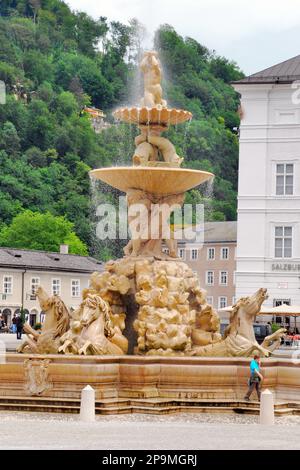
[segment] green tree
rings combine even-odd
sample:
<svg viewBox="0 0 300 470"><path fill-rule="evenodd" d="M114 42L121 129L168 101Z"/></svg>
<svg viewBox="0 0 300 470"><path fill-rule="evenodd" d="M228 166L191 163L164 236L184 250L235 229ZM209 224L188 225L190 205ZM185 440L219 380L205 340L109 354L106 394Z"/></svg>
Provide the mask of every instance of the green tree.
<svg viewBox="0 0 300 470"><path fill-rule="evenodd" d="M87 247L77 236L73 230L73 224L61 216L57 218L48 212L43 214L26 210L14 217L11 224L3 228L0 233L0 245L9 247L30 249L51 251L55 252L59 251L60 244L68 243L70 247L70 253L83 255L87 255Z"/></svg>
<svg viewBox="0 0 300 470"><path fill-rule="evenodd" d="M0 130L0 148L4 150L10 155L13 157L17 156L20 150L20 139L18 135L17 131L13 123L9 122L5 122L3 126L2 130Z"/></svg>

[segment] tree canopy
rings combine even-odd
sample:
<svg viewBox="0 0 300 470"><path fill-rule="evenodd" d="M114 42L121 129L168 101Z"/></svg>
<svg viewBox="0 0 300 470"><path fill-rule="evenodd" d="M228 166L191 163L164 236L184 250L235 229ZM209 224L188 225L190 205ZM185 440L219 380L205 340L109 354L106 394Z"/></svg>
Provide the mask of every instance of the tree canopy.
<svg viewBox="0 0 300 470"><path fill-rule="evenodd" d="M42 214L37 212L33 212L29 210L25 210L14 217L10 226L3 227L0 233L0 242L1 246L19 248L25 248L39 250L51 251L55 252L59 250L61 244L68 244L70 253L74 254L87 255L88 251L86 246L73 231L73 224L61 216L54 216L48 212Z"/></svg>

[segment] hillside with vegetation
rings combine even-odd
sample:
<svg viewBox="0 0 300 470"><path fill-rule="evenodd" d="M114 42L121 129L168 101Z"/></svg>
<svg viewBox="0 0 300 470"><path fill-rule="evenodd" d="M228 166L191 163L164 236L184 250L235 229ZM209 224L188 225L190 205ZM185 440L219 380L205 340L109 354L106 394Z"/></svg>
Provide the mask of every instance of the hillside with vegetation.
<svg viewBox="0 0 300 470"><path fill-rule="evenodd" d="M95 241L93 209L88 171L92 168L114 165L121 162L129 164L133 149L133 139L136 134L136 128L112 122L111 109L130 101L133 83L137 83L137 63L141 53L141 34L144 28L134 19L126 25L101 17L96 21L83 12L73 12L64 2L57 0L2 0L0 6L0 79L5 83L7 94L6 104L0 104L0 245L8 244L7 229L23 210L30 214L38 212L64 218L69 227L88 248L91 254L98 257L111 256L109 250ZM170 105L187 109L193 113L192 123L168 130L168 134L176 146L178 154L183 155L187 167L212 171L215 175L213 200L207 198L208 189L194 190L187 195L187 202L206 202L209 220L234 220L236 216L236 204L238 149L238 140L235 129L239 126L238 97L229 82L243 76L236 65L210 51L192 38L182 38L170 25L163 25L156 32L154 45L159 52L165 71L165 94ZM112 125L98 134L93 131L89 116L81 111L86 105L103 109ZM113 199L117 192L103 191L103 199ZM12 236L11 243L20 246Z"/></svg>

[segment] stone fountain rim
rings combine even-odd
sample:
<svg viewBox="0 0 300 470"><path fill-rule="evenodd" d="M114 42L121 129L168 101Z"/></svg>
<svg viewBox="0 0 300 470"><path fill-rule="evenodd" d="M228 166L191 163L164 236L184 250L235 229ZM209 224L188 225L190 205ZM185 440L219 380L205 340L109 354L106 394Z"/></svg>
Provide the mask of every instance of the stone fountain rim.
<svg viewBox="0 0 300 470"><path fill-rule="evenodd" d="M162 125L166 127L170 125L174 125L182 123L187 121L191 121L193 116L191 112L183 109L168 107L144 107L132 106L126 106L118 108L112 112L113 118L129 123L138 125ZM141 117L145 114L145 119ZM159 117L159 120L156 119Z"/></svg>
<svg viewBox="0 0 300 470"><path fill-rule="evenodd" d="M118 167L107 167L91 170L88 174L93 178L98 179L121 191L126 192L130 189L142 190L146 193L152 193L163 196L175 194L181 194L200 185L214 177L214 174L206 171L190 169L186 168L138 166L134 167L130 166L122 166ZM183 181L182 177L199 176L192 182ZM151 174L151 180L153 184L147 184L148 179L144 176L148 173ZM166 181L170 175L174 176L167 186ZM181 179L180 186L176 179L176 175L180 175ZM126 180L126 175L136 175L136 178L131 178ZM121 174L123 172L123 179ZM162 181L164 177L166 180Z"/></svg>

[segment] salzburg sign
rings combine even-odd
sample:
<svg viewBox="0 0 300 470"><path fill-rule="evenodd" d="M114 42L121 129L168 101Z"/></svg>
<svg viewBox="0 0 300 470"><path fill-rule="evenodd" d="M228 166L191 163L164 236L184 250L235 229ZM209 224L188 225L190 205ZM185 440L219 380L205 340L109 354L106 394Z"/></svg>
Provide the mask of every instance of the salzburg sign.
<svg viewBox="0 0 300 470"><path fill-rule="evenodd" d="M272 266L272 271L283 271L296 272L300 272L300 263L273 263Z"/></svg>

